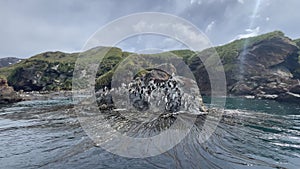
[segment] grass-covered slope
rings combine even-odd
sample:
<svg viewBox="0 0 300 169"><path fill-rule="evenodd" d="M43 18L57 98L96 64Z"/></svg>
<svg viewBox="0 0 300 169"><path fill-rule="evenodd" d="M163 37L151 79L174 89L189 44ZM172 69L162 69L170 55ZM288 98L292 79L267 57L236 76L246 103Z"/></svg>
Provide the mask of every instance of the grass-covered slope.
<svg viewBox="0 0 300 169"><path fill-rule="evenodd" d="M73 73L76 61L79 56L79 53L71 53L71 54L60 52L45 52L24 60L12 66L6 67L0 69L0 76L8 80L9 85L13 86L15 90L22 90L29 91L38 90L36 91L45 90L72 90L72 83ZM103 76L113 68L120 62L126 53L124 53L118 48L107 48L109 49L106 54L102 61L99 65L97 76ZM80 54L84 57L86 56L93 61L93 55L94 50L92 49L87 51Z"/></svg>

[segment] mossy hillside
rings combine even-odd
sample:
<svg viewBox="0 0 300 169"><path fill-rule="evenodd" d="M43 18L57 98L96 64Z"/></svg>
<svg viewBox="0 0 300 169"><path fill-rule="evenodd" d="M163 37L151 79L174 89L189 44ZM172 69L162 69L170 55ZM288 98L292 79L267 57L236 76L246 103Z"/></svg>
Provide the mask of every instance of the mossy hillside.
<svg viewBox="0 0 300 169"><path fill-rule="evenodd" d="M101 60L99 60L99 56L104 55L102 62L99 65L97 76L101 76L108 72L118 64L122 59L128 55L128 53L122 53L121 49L117 48L104 48L108 50L98 48L89 50L80 54L76 53L69 54L61 52L48 52L36 55L28 59L22 61L12 66L0 69L0 75L6 79L8 79L9 84L13 86L17 90L23 90L27 91L36 90L72 90L72 81L75 64L84 64L88 67L90 63L96 63ZM83 62L79 63L76 63L78 57L84 57Z"/></svg>
<svg viewBox="0 0 300 169"><path fill-rule="evenodd" d="M125 54L123 56L123 54L122 50L118 48L111 48L107 54L105 56L99 65L98 69L97 76L101 76L113 69L114 67L126 57L129 55Z"/></svg>
<svg viewBox="0 0 300 169"><path fill-rule="evenodd" d="M111 87L111 82L114 75L118 82L119 79L123 79L125 78L124 75L125 75L129 72L135 72L135 70L142 69L142 67L145 62L144 58L140 57L140 55L132 53L124 52L123 51L122 58L123 59L116 59L115 65L112 69L108 69L104 74L102 74L96 78L96 89L103 88L104 86ZM110 67L108 66L107 66L108 68ZM101 71L104 72L104 70ZM118 63L116 62L119 61Z"/></svg>
<svg viewBox="0 0 300 169"><path fill-rule="evenodd" d="M188 59L188 64L192 66L193 62L199 61L198 57L200 57L203 59L201 60L205 62L205 65L212 66L221 66L221 64L224 68L225 72L231 72L236 71L237 65L238 57L243 51L249 47L250 47L263 41L270 40L274 38L285 38L283 32L279 31L276 31L253 37L242 39L236 40L230 43L212 48L206 49L202 51L198 52L198 54L193 56ZM216 57L220 58L222 64L218 63ZM215 68L218 69L218 67Z"/></svg>
<svg viewBox="0 0 300 169"><path fill-rule="evenodd" d="M278 38L284 38L284 33L280 31L275 31L273 32L272 32L258 36L236 40L232 42L225 45L215 47L215 49L220 57L223 64L227 64L234 63L241 52L248 48L262 41L271 40L269 39Z"/></svg>
<svg viewBox="0 0 300 169"><path fill-rule="evenodd" d="M295 42L298 47L300 47L300 38L298 39L293 40L293 42Z"/></svg>
<svg viewBox="0 0 300 169"><path fill-rule="evenodd" d="M118 48L101 47L97 47L81 53L73 53L69 54L61 52L47 52L36 55L28 59L22 61L10 67L0 69L0 75L8 80L10 85L14 86L18 90L71 90L72 86L72 77L75 65L76 64L86 65L82 68L88 68L91 63L95 63L100 62L96 76L96 86L105 86L110 85L111 78L119 64L122 60L135 53L126 52L122 52L122 50ZM174 58L176 56L186 61L190 57L196 53L189 50L177 50L172 52L171 56L169 59L170 52L148 55L140 55L139 59L127 63L125 71L132 68L137 67L137 65L143 66L142 64L146 61L140 58L147 57L158 63ZM103 57L101 63L99 58ZM152 66L147 63L149 68ZM78 62L78 57L81 60Z"/></svg>
<svg viewBox="0 0 300 169"><path fill-rule="evenodd" d="M196 52L189 50L172 50L174 51L169 51L171 52L179 57L181 57L185 63L188 63L188 60L195 55L196 55Z"/></svg>
<svg viewBox="0 0 300 169"><path fill-rule="evenodd" d="M27 91L36 90L67 90L71 89L70 80L73 74L74 67L75 63L59 62L60 61L52 62L42 60L38 60L28 60L24 63L17 66L13 70L7 77L9 84L17 90L23 90Z"/></svg>
<svg viewBox="0 0 300 169"><path fill-rule="evenodd" d="M175 51L165 52L154 54L139 54L124 52L123 51L122 55L116 51L112 56L108 55L106 60L105 58L97 74L96 85L96 89L106 86L110 87L113 76L115 75L116 83L120 83L117 79L125 79L131 75L126 74L130 72L136 73L145 70L143 69L154 68L164 63L173 63L175 67L183 67L179 64L185 63L183 62L196 53L189 50L177 50Z"/></svg>
<svg viewBox="0 0 300 169"><path fill-rule="evenodd" d="M54 52L47 52L39 54L36 55L26 60L38 60L47 62L51 63L53 62L70 63L74 63L76 60L79 54L80 53L66 53L58 51Z"/></svg>

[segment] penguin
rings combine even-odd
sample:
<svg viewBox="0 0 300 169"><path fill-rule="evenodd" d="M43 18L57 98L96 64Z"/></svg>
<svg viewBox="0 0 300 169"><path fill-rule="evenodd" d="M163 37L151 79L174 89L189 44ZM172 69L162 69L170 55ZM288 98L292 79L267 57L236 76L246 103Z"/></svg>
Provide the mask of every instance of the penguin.
<svg viewBox="0 0 300 169"><path fill-rule="evenodd" d="M105 85L104 90L104 95L105 97L108 93L109 92L107 87Z"/></svg>

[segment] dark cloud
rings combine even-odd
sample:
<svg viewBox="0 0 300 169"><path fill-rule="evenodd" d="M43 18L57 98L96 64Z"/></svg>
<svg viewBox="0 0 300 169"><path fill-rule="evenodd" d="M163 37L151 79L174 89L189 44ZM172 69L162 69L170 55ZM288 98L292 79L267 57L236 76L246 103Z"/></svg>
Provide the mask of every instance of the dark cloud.
<svg viewBox="0 0 300 169"><path fill-rule="evenodd" d="M275 1L269 0L150 0L89 0L83 1L75 0L71 1L67 0L28 0L24 1L10 0L4 0L0 2L0 57L10 56L27 57L44 51L53 50L60 50L69 52L74 51L79 51L90 36L102 26L122 16L138 12L163 12L173 14L184 18L191 22L204 32L205 32L214 45L226 43L234 38L263 33L275 30L281 30L293 38L300 38L300 32L298 21L300 16L298 9L300 5L300 1L296 0L279 0ZM147 38L147 44L134 46L134 40L131 40L132 44L123 44L124 48L130 49L150 46L156 39ZM160 41L171 42L169 39L160 39ZM168 43L165 48L172 48ZM175 46L181 46L175 43Z"/></svg>

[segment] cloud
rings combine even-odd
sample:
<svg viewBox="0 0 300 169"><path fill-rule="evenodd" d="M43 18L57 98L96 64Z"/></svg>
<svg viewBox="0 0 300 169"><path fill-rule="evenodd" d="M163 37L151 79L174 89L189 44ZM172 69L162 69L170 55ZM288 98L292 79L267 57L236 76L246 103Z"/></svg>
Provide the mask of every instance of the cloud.
<svg viewBox="0 0 300 169"><path fill-rule="evenodd" d="M192 49L193 48L194 48L198 50L211 46L210 45L203 35L203 34L193 27L183 22L173 21L175 22L165 22L163 18L160 23L158 19L158 24L146 23L144 20L140 21L136 24L132 26L135 31L140 32L150 32L159 33L163 35L170 36L170 37L181 41L190 44ZM212 22L211 26L214 24Z"/></svg>
<svg viewBox="0 0 300 169"><path fill-rule="evenodd" d="M255 29L246 29L245 32L247 33L237 35L237 37L233 40L246 38L256 36L258 35L260 31L260 27L256 27Z"/></svg>
<svg viewBox="0 0 300 169"><path fill-rule="evenodd" d="M0 38L0 57L14 56L24 58L46 51L54 51L58 50L68 52L79 51L92 34L100 28L111 21L118 18L135 12L156 11L161 11L160 5L165 6L170 6L167 1L165 2L154 0L150 3L146 3L142 1L136 1L132 3L128 3L128 1L105 0L101 1L88 0L83 2L77 0L71 1L55 0L51 1L43 0L34 0L22 1L13 0L9 1L0 1Z"/></svg>
<svg viewBox="0 0 300 169"><path fill-rule="evenodd" d="M244 4L244 0L238 0L239 3Z"/></svg>
<svg viewBox="0 0 300 169"><path fill-rule="evenodd" d="M215 21L213 21L209 24L208 24L205 30L205 33L210 33L214 25L215 25Z"/></svg>
<svg viewBox="0 0 300 169"><path fill-rule="evenodd" d="M201 5L202 4L202 0L191 0L190 3L192 4L196 4Z"/></svg>
<svg viewBox="0 0 300 169"><path fill-rule="evenodd" d="M185 49L189 48L185 46L185 45L178 41L172 38L161 35L151 34L140 34L142 35L138 35L127 38L120 42L117 46L130 52L139 52L137 53L149 52L153 51L154 48L155 50L156 51L166 51L178 49Z"/></svg>
<svg viewBox="0 0 300 169"><path fill-rule="evenodd" d="M179 16L184 18L206 33L211 42L216 45L226 43L232 39L245 37L276 30L281 30L292 38L300 38L300 25L296 22L299 18L298 11L299 11L300 1L296 0L277 0L276 2L269 0L185 0L123 0L103 0L99 1L91 0L82 1L76 0L72 1L54 0L50 1L46 0L30 0L24 1L10 0L8 1L0 1L0 57L11 56L24 57L28 57L44 51L54 50L58 50L70 52L80 50L90 36L100 28L111 21L123 16L138 12L163 12ZM179 31L184 31L187 37L197 40L198 37L189 32L189 29L181 28L177 24ZM140 50L135 46L128 44L125 48ZM258 3L259 5L258 11L254 12ZM251 30L246 31L249 27Z"/></svg>

